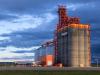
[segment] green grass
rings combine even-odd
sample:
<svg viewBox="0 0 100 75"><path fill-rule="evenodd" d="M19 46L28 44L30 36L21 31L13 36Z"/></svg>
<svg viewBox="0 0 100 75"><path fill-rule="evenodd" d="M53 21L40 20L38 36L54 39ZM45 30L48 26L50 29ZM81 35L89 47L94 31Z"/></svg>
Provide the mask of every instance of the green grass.
<svg viewBox="0 0 100 75"><path fill-rule="evenodd" d="M100 75L100 72L96 71L0 71L0 75Z"/></svg>

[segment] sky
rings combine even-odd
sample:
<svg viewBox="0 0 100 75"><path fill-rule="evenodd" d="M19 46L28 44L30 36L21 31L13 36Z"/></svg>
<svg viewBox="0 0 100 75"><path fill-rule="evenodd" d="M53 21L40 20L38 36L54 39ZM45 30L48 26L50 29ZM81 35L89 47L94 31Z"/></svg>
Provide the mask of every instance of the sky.
<svg viewBox="0 0 100 75"><path fill-rule="evenodd" d="M38 48L41 44L42 42L53 39L55 27L56 27L58 20L58 16L57 12L58 8L58 5L62 5L62 4L66 6L68 13L69 16L73 16L80 17L81 19L81 23L86 24L90 24L91 26L91 48L92 56L92 61L96 61L93 58L100 58L100 30L99 32L100 28L100 0L0 0L0 62L13 61L34 61L34 50Z"/></svg>

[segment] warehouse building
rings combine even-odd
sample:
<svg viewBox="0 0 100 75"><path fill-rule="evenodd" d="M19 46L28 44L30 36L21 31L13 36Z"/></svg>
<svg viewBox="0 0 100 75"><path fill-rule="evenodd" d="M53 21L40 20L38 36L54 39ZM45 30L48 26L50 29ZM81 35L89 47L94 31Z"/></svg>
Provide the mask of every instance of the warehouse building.
<svg viewBox="0 0 100 75"><path fill-rule="evenodd" d="M35 60L36 64L43 66L53 66L54 62L54 45L53 41L47 41L49 42L45 42L45 43L41 45L41 47L36 50L35 51Z"/></svg>

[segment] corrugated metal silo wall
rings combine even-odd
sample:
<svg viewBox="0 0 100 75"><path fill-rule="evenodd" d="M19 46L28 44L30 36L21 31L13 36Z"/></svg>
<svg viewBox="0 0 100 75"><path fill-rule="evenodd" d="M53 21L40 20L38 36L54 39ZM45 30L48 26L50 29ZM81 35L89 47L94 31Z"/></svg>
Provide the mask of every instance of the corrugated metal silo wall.
<svg viewBox="0 0 100 75"><path fill-rule="evenodd" d="M58 46L57 48L58 52L57 61L58 63L62 63L64 66L79 67L88 67L90 64L90 47L89 38L90 38L88 29L76 28L68 28L64 29L60 32L58 32L57 37L58 37L57 42L58 42L57 46ZM65 36L64 34L67 32L67 33Z"/></svg>
<svg viewBox="0 0 100 75"><path fill-rule="evenodd" d="M69 61L68 65L73 67L77 67L79 64L79 55L78 52L79 54L78 48L78 44L79 46L78 41L79 38L78 33L78 29L76 28L69 28L68 35L68 44L69 58L68 57Z"/></svg>
<svg viewBox="0 0 100 75"><path fill-rule="evenodd" d="M68 38L68 31L67 33L68 29L66 29L68 28L64 29L60 32L58 32L57 37L58 37L57 41L58 43L57 44L58 48L57 46L58 53L57 60L58 63L62 63L64 66L68 66L68 57L69 59L68 54L68 40L67 42Z"/></svg>
<svg viewBox="0 0 100 75"><path fill-rule="evenodd" d="M49 55L52 55L54 57L54 45L52 44L47 46L43 46L38 50L40 51L39 60L42 65L46 65L46 62L49 61L45 58ZM53 58L53 59L54 59L55 58Z"/></svg>
<svg viewBox="0 0 100 75"><path fill-rule="evenodd" d="M79 29L79 65L80 67L84 67L85 65L85 54L84 47L85 49L84 43L85 45L84 40L84 29Z"/></svg>
<svg viewBox="0 0 100 75"><path fill-rule="evenodd" d="M84 48L85 52L84 50L85 54L85 65L86 67L90 67L91 65L91 57L90 44L90 34L89 29L85 29L84 32L84 40L85 38L84 42L84 46L85 50Z"/></svg>

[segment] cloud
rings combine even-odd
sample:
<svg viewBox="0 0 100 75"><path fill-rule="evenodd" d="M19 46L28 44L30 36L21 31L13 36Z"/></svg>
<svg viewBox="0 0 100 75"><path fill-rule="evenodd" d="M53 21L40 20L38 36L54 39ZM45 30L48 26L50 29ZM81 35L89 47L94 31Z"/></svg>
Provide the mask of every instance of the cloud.
<svg viewBox="0 0 100 75"><path fill-rule="evenodd" d="M9 61L16 61L14 60L19 61L17 60L21 61L23 60L27 61L25 60L31 61L29 60L33 61L34 59L34 49L35 51L38 47L39 49L39 46L35 46L30 48L18 48L11 46L7 47L4 47L0 48L0 50L3 49L3 53L1 50L0 53L0 63L2 61L6 61L4 60Z"/></svg>
<svg viewBox="0 0 100 75"><path fill-rule="evenodd" d="M18 17L16 15L12 15L7 13L4 13L0 12L0 20L9 20L7 21L15 19Z"/></svg>
<svg viewBox="0 0 100 75"><path fill-rule="evenodd" d="M20 61L24 62L22 61L27 62L33 62L34 60L34 56L21 56L17 57L6 57L2 58L4 57L0 58L0 62L17 62L19 61L22 62Z"/></svg>
<svg viewBox="0 0 100 75"><path fill-rule="evenodd" d="M15 19L10 22L6 21L8 22L1 22L0 24L3 24L0 26L1 28L0 32L1 31L0 35L1 33L0 37L4 39L1 39L0 41L0 47L5 47L10 46L21 47L25 48L23 47L32 47L33 45L37 46L35 45L40 45L41 42L45 40L47 40L53 38L53 34L54 30L53 32L54 28L54 24L50 23L53 22L56 18L56 16L50 13L46 13L41 16L38 16L24 15L18 17L20 18L16 19ZM9 39L6 39L7 38Z"/></svg>
<svg viewBox="0 0 100 75"><path fill-rule="evenodd" d="M56 25L58 21L57 12L57 6L60 4L64 4L67 6L68 10L68 15L72 16L76 16L81 18L81 22L83 23L87 23L91 24L91 44L96 46L92 46L93 53L99 53L99 45L100 35L99 37L100 31L99 33L100 25L99 27L100 21L100 17L98 16L100 11L99 6L100 8L99 2L100 4L100 1L98 0L76 0L78 1L72 0L41 0L43 1L37 0L0 0L0 48L1 46L0 50L1 54L3 52L4 55L1 55L4 56L0 58L12 60L16 59L21 59L21 60L25 58L22 54L23 53L28 53L28 55L30 54L31 50L27 50L28 48L32 48L33 46L37 46L41 44L41 42L46 41L44 40L52 39L54 35L53 35ZM7 55L13 55L9 57L5 57L7 53ZM94 52L94 48L96 49ZM24 49L25 47L26 49ZM17 55L18 53L18 57ZM31 57L30 55L29 57ZM95 52L96 51L98 52Z"/></svg>
<svg viewBox="0 0 100 75"><path fill-rule="evenodd" d="M35 46L28 48L19 48L12 46L6 46L8 47L4 47L6 51L12 52L15 51L29 51L33 50L33 51L41 46Z"/></svg>
<svg viewBox="0 0 100 75"><path fill-rule="evenodd" d="M1 10L8 12L17 13L23 14L24 13L31 13L32 15L32 13L36 14L39 13L43 13L47 11L49 6L50 9L52 4L53 7L57 2L58 4L58 0L53 1L55 0L47 0L49 1L45 0L39 1L40 0L35 1L37 0L0 0L0 4Z"/></svg>
<svg viewBox="0 0 100 75"><path fill-rule="evenodd" d="M29 51L27 50L23 50L19 51L11 51L14 53L33 53L35 51L31 50Z"/></svg>
<svg viewBox="0 0 100 75"><path fill-rule="evenodd" d="M99 15L98 12L100 12L100 9L97 7L99 7L98 3L94 2L93 3L89 3L77 4L70 4L68 7L70 11L69 10L69 15L74 16L72 15L76 16L75 15L81 18L82 22L85 23L94 23L94 22L99 20L96 18L100 18L97 16ZM73 11L74 8L76 10ZM95 16L94 14L95 11ZM84 6L85 6L85 7L84 8ZM71 10L72 9L72 12ZM91 13L92 12L94 13Z"/></svg>
<svg viewBox="0 0 100 75"><path fill-rule="evenodd" d="M55 15L54 15L50 13L46 13L41 16L33 15L35 16L29 15L17 15L18 18L16 19L11 20L13 21L9 21L3 20L5 21L0 21L0 34L6 33L10 33L14 31L19 31L31 28L35 28L41 26L39 25L43 25L49 23L56 18ZM49 17L49 18L48 19L48 17Z"/></svg>
<svg viewBox="0 0 100 75"><path fill-rule="evenodd" d="M8 32L6 33L9 33L13 31L21 30L29 28L34 28L40 25L41 23L42 25L42 18L37 17L33 17L29 15L25 15L21 16L17 19L13 21L8 22L10 21L0 21L0 27L1 31L0 29L0 34Z"/></svg>
<svg viewBox="0 0 100 75"><path fill-rule="evenodd" d="M4 47L0 47L0 51L2 52L6 50L5 49Z"/></svg>
<svg viewBox="0 0 100 75"><path fill-rule="evenodd" d="M6 40L11 38L8 37L4 37L0 36L0 40Z"/></svg>
<svg viewBox="0 0 100 75"><path fill-rule="evenodd" d="M42 42L49 39L52 39L54 34L53 35L54 31L52 30L50 30L48 29L44 31L45 30L41 31L40 29L40 31L37 29L26 29L28 30L19 31L8 34L4 34L0 36L4 37L8 37L11 39L1 40L0 45L2 47L13 46L18 47L22 47L22 48L26 47L30 47L40 45L41 43Z"/></svg>
<svg viewBox="0 0 100 75"><path fill-rule="evenodd" d="M83 0L85 1L80 0L74 1L76 0L69 0L65 1L65 0L63 1L68 3L75 4L80 4L87 3L91 3L96 2L96 3L100 2L99 0L94 0L96 1L92 0Z"/></svg>

